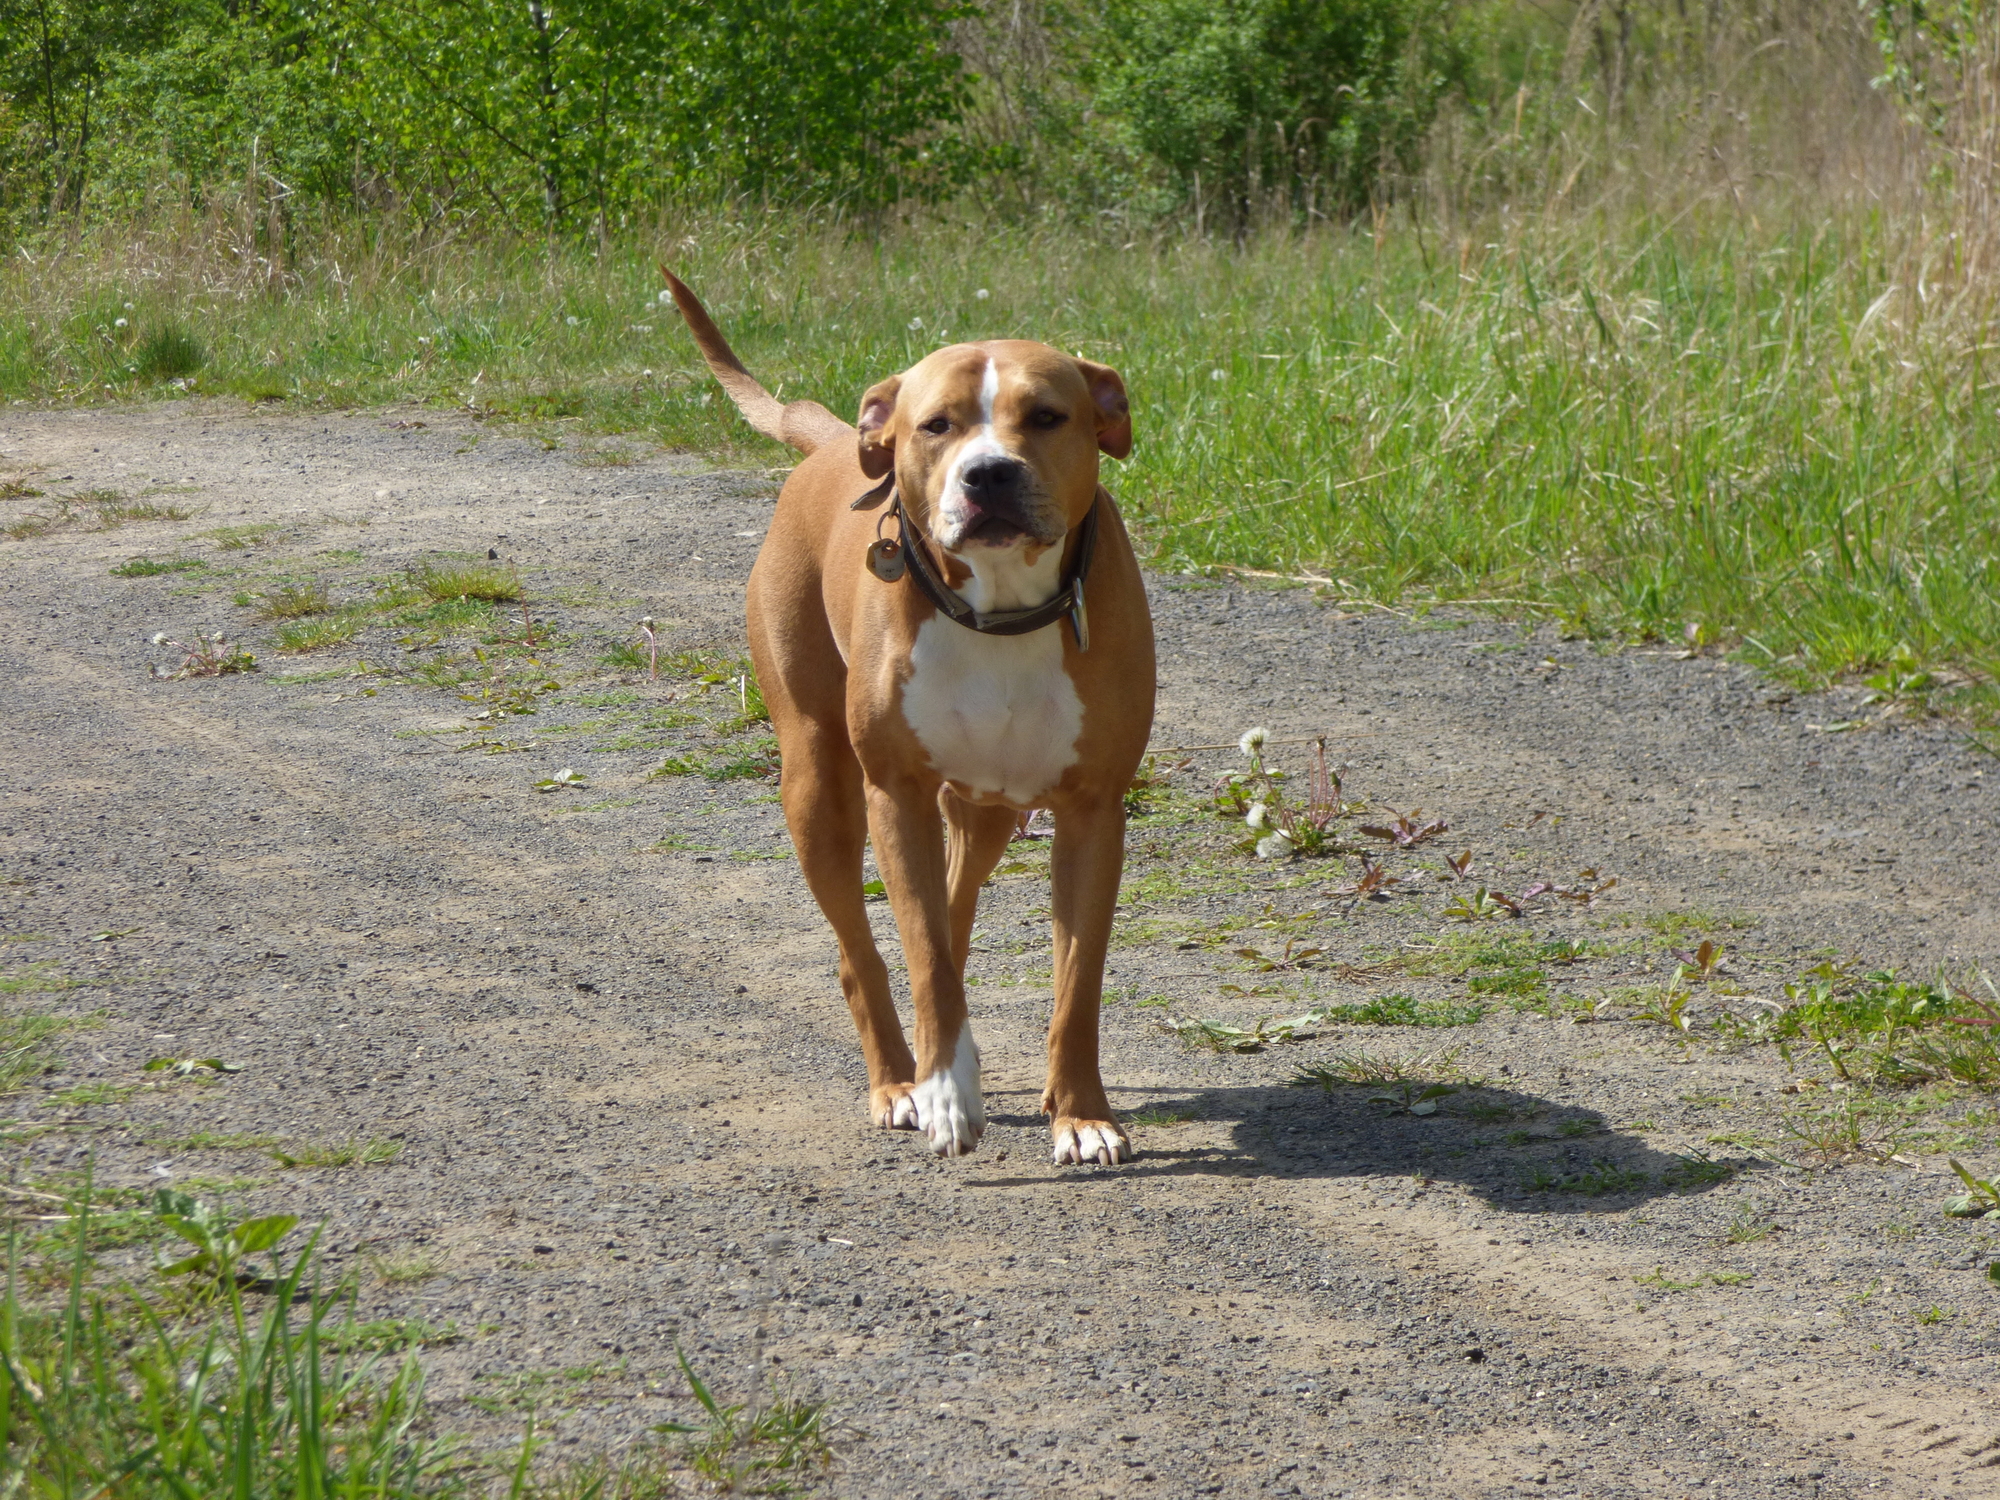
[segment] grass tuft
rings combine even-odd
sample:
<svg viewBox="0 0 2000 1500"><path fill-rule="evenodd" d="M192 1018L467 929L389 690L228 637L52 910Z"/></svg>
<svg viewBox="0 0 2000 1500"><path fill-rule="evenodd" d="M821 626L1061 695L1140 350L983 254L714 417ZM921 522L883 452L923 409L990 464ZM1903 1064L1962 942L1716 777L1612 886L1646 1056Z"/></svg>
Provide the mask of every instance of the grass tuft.
<svg viewBox="0 0 2000 1500"><path fill-rule="evenodd" d="M256 612L260 619L279 621L290 620L326 613L331 607L329 591L324 583L315 581L304 584L284 587L263 593Z"/></svg>
<svg viewBox="0 0 2000 1500"><path fill-rule="evenodd" d="M373 1138L365 1140L356 1137L340 1142L309 1144L289 1150L275 1149L270 1154L283 1166L289 1168L339 1168L384 1164L394 1161L403 1149L402 1141Z"/></svg>
<svg viewBox="0 0 2000 1500"><path fill-rule="evenodd" d="M462 600L509 602L521 599L522 587L518 575L483 566L453 566L428 563L409 571L409 581L412 587L429 599L439 602Z"/></svg>

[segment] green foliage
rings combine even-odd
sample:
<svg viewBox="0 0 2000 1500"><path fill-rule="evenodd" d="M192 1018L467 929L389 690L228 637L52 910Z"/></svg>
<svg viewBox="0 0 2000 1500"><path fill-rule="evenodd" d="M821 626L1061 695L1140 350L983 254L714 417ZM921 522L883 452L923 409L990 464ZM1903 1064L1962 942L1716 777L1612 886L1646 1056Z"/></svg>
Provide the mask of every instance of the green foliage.
<svg viewBox="0 0 2000 1500"><path fill-rule="evenodd" d="M291 220L303 205L402 202L430 211L493 210L520 226L616 223L633 210L692 195L817 196L873 205L955 184L972 158L946 133L968 84L948 30L966 8L956 0L782 0L775 4L699 4L686 0L580 0L573 6L442 0L312 0L268 9L220 0L0 0L0 180L34 213L143 201L164 186L198 207L224 203L244 214L243 232L277 271ZM199 346L169 330L172 349L150 351L151 377L186 376L201 364Z"/></svg>
<svg viewBox="0 0 2000 1500"><path fill-rule="evenodd" d="M214 1205L163 1191L151 1215L117 1214L186 1240L193 1252L161 1268L177 1285L99 1286L93 1248L103 1242L88 1184L70 1200L64 1240L71 1248L67 1295L52 1308L25 1301L11 1273L0 1306L0 1451L6 1452L9 1492L27 1497L285 1495L366 1495L395 1500L446 1492L450 1455L415 1433L422 1404L422 1373L414 1358L390 1369L371 1358L349 1361L322 1339L327 1314L338 1302L318 1294L311 1284L313 1244L286 1265L275 1246L295 1222L289 1215L236 1223ZM269 1275L251 1275L245 1257L269 1254ZM271 1293L261 1312L245 1303L249 1286ZM18 1238L7 1246L10 1269L28 1260Z"/></svg>
<svg viewBox="0 0 2000 1500"><path fill-rule="evenodd" d="M1445 90L1465 77L1468 59L1453 34L1451 7L1432 0L1143 0L1106 13L1097 42L1103 57L1097 105L1119 121L1128 140L1167 172L1181 198L1241 229L1274 197L1302 213L1351 210L1365 202L1386 161L1414 167L1417 148Z"/></svg>

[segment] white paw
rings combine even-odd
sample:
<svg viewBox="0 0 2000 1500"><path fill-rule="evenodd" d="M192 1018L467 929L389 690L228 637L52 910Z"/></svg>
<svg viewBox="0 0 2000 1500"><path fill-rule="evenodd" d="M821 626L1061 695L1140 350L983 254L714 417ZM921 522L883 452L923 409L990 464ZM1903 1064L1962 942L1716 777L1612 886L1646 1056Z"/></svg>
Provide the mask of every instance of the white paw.
<svg viewBox="0 0 2000 1500"><path fill-rule="evenodd" d="M936 1154L949 1157L968 1154L977 1145L985 1128L985 1115L980 1083L979 1055L968 1025L961 1027L950 1066L939 1070L917 1084L908 1099L914 1104L917 1128L926 1133Z"/></svg>
<svg viewBox="0 0 2000 1500"><path fill-rule="evenodd" d="M1054 1134L1053 1161L1059 1165L1092 1163L1109 1166L1131 1161L1135 1154L1134 1149L1119 1127L1106 1123L1065 1122L1057 1125Z"/></svg>
<svg viewBox="0 0 2000 1500"><path fill-rule="evenodd" d="M887 1128L901 1130L914 1130L919 1128L919 1115L916 1103L911 1094L902 1094L895 1098L891 1107Z"/></svg>

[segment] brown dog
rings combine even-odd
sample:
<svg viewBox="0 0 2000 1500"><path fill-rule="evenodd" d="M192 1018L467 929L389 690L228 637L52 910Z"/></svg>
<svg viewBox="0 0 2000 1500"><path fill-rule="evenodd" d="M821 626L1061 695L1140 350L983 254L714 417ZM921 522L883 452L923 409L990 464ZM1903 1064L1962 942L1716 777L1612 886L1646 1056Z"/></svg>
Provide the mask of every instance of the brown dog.
<svg viewBox="0 0 2000 1500"><path fill-rule="evenodd" d="M1123 865L1124 796L1149 738L1155 693L1154 639L1140 572L1115 504L1098 483L1099 451L1124 458L1133 440L1125 389L1116 371L1025 340L946 346L865 392L856 430L814 402L778 403L740 364L696 297L669 272L666 281L710 368L754 428L807 454L785 484L747 589L749 647L781 747L783 808L805 877L839 941L841 981L869 1064L871 1114L881 1127L922 1129L940 1155L969 1153L985 1129L978 1054L969 1029L963 977L979 890L1009 843L1021 810L1051 809L1055 1002L1043 1111L1051 1116L1056 1163L1129 1161L1133 1146L1111 1111L1099 1074L1098 1025L1103 968ZM906 956L915 1018L915 1056L906 1043L864 906L863 849L871 838Z"/></svg>

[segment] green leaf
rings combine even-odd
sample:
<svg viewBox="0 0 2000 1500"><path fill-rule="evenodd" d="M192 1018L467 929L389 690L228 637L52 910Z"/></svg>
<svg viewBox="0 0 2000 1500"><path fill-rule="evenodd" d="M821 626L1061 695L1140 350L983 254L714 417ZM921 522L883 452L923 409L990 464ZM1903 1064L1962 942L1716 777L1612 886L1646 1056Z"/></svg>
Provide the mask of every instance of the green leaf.
<svg viewBox="0 0 2000 1500"><path fill-rule="evenodd" d="M236 1227L232 1235L241 1253L248 1254L267 1250L285 1237L299 1222L298 1216L279 1214L248 1221Z"/></svg>

